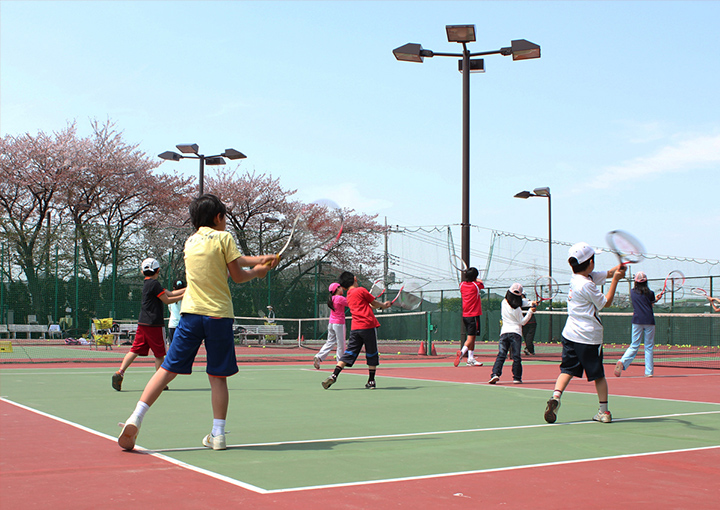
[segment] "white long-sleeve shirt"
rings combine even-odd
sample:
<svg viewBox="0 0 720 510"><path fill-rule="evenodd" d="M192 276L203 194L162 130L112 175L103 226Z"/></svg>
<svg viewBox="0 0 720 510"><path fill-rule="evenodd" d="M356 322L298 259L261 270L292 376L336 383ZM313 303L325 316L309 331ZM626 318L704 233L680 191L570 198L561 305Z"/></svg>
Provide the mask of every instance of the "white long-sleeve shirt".
<svg viewBox="0 0 720 510"><path fill-rule="evenodd" d="M516 308L512 308L505 298L501 305L501 310L502 326L500 334L515 333L522 336L522 326L526 324L534 314L531 308L523 317L522 309L520 307Z"/></svg>

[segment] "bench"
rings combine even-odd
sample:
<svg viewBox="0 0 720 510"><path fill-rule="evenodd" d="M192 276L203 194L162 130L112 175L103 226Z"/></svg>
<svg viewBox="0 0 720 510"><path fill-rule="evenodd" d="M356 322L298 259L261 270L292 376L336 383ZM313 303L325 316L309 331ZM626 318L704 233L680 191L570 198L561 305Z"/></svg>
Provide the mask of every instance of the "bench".
<svg viewBox="0 0 720 510"><path fill-rule="evenodd" d="M278 342L278 340L282 343L283 337L289 334L284 331L284 326L280 325L240 325L235 327L235 336L238 338L241 345L246 344L251 339L257 339L260 344L265 344L268 342Z"/></svg>
<svg viewBox="0 0 720 510"><path fill-rule="evenodd" d="M33 333L39 334L39 338L44 338L48 330L48 325L30 324L8 324L7 326L8 332L12 335L12 339L17 339L17 333L25 333L26 339L31 339Z"/></svg>
<svg viewBox="0 0 720 510"><path fill-rule="evenodd" d="M10 336L7 325L5 324L0 324L0 338L9 338Z"/></svg>

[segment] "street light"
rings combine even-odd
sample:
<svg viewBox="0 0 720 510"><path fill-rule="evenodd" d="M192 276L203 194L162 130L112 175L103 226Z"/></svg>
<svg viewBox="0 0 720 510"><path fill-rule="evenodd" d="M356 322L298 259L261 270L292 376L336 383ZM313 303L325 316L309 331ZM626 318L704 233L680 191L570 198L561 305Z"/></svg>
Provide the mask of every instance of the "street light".
<svg viewBox="0 0 720 510"><path fill-rule="evenodd" d="M470 152L469 129L470 104L469 97L469 76L471 72L484 72L484 59L471 59L470 57L498 54L506 56L512 56L514 60L522 60L540 58L540 46L525 40L513 40L510 47L504 47L494 51L470 53L467 48L466 43L475 41L475 25L446 25L448 41L462 44L463 49L462 53L437 53L423 48L419 43L409 43L393 50L396 60L421 63L427 58L436 56L461 57L459 68L462 74L463 88L463 140L462 163L462 211L461 234L461 259L469 266L470 262L469 179L469 158Z"/></svg>
<svg viewBox="0 0 720 510"><path fill-rule="evenodd" d="M167 151L158 155L162 159L172 161L179 161L186 158L193 159L199 159L200 163L199 170L199 194L204 195L204 168L205 164L210 165L225 165L224 157L232 160L243 159L247 158L244 154L232 148L227 149L221 154L210 156L199 154L199 148L198 144L179 144L175 146L182 154L171 151Z"/></svg>
<svg viewBox="0 0 720 510"><path fill-rule="evenodd" d="M514 198L526 199L532 197L540 197L548 199L548 274L552 279L552 244L551 211L551 195L549 187L542 187L533 189L533 192L525 191L520 192L514 195ZM552 317L550 317L549 326L549 341L552 341ZM550 300L549 307L552 311L552 300Z"/></svg>

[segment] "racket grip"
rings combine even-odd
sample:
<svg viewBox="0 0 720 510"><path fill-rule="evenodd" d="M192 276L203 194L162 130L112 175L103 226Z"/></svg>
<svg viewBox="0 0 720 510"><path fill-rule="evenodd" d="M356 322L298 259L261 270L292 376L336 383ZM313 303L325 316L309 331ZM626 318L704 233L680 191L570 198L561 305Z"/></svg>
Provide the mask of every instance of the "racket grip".
<svg viewBox="0 0 720 510"><path fill-rule="evenodd" d="M274 261L272 261L265 262L264 266L272 266L273 262ZM280 256L278 255L275 256L277 262L281 261L280 260Z"/></svg>

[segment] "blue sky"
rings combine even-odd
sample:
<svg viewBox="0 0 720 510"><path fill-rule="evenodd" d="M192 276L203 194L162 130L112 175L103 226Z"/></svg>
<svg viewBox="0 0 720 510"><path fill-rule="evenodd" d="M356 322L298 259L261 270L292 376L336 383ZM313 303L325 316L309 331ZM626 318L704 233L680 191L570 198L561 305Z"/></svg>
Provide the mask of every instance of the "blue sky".
<svg viewBox="0 0 720 510"><path fill-rule="evenodd" d="M445 24L476 24L477 42L468 45L472 52L495 50L525 38L542 46L542 59L516 62L496 54L485 58L486 73L471 75L471 223L480 227L540 237L547 236L547 204L544 199L514 200L515 192L548 185L552 192L554 240L603 246L606 231L624 228L642 239L650 253L719 260L720 205L716 195L720 176L720 61L715 52L720 43L720 1L573 2L379 1L350 2L152 1L4 1L0 2L0 134L54 132L76 118L81 135L89 132L89 119L113 119L129 143L154 156L180 143L197 142L204 154L216 154L231 146L249 155L239 168L273 175L307 201L327 196L344 205L403 226L459 224L461 217L461 78L456 59L436 57L419 64L395 61L391 50L412 41L436 52L460 52L460 44L446 42ZM160 168L197 176L195 161L166 162ZM473 252L488 251L481 236L473 237Z"/></svg>

